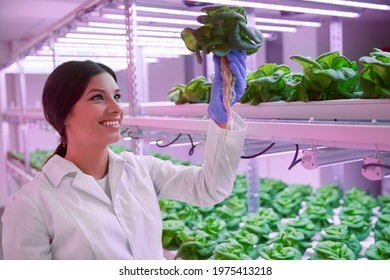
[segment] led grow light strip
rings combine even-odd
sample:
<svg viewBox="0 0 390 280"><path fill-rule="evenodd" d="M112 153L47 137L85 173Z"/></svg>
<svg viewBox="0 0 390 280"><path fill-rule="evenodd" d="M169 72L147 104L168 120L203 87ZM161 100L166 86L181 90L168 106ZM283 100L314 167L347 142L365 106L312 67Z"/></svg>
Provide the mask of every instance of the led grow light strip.
<svg viewBox="0 0 390 280"><path fill-rule="evenodd" d="M169 24L186 25L194 25L198 26L201 25L200 23L195 20L180 19L168 18L164 18L148 17L138 16L137 18L137 22L144 22L165 23ZM103 14L102 18L105 18L113 20L125 20L125 16L124 15L116 14Z"/></svg>
<svg viewBox="0 0 390 280"><path fill-rule="evenodd" d="M179 10L162 8L152 7L137 6L135 11L163 14L177 15L184 16L194 16L196 17L205 13L191 11ZM124 9L124 7L125 6L121 5L117 8L122 9Z"/></svg>
<svg viewBox="0 0 390 280"><path fill-rule="evenodd" d="M299 26L314 27L321 27L321 23L319 22L304 21L288 20L281 19L267 18L255 18L255 22L262 23L282 24L289 25Z"/></svg>
<svg viewBox="0 0 390 280"><path fill-rule="evenodd" d="M294 27L280 26L272 26L260 25L256 25L256 28L262 31L264 30L267 31L271 31L288 32L295 32L298 30Z"/></svg>
<svg viewBox="0 0 390 280"><path fill-rule="evenodd" d="M338 5L353 7L362 8L372 9L383 10L390 10L390 6L389 5L381 4L377 4L365 2L354 1L334 0L303 0L306 1L311 2L322 3Z"/></svg>
<svg viewBox="0 0 390 280"><path fill-rule="evenodd" d="M123 42L127 41L125 36L100 34L92 34L72 33L67 33L64 38L79 39L83 39L88 40L86 39L99 40L109 40ZM163 41L170 42L174 42L178 44L184 44L184 42L179 38L173 38L165 37L167 38L157 37L141 37L142 36L138 37L139 42L140 41L155 41L159 42Z"/></svg>
<svg viewBox="0 0 390 280"><path fill-rule="evenodd" d="M53 61L53 56L26 56L21 62L23 66L24 71L27 73L40 73L45 72L49 73L53 70L54 66ZM97 57L92 59L94 60L108 65L115 71L122 70L127 68L127 64L126 59L122 58L103 58ZM68 61L74 60L78 61L87 60L91 60L91 57L69 56L65 56L63 57L59 57L55 60L58 65ZM17 63L15 63L6 68L6 72L11 73L17 73L20 71Z"/></svg>
<svg viewBox="0 0 390 280"><path fill-rule="evenodd" d="M62 37L57 39L57 42L62 43L71 43L88 44L107 45L111 46L112 45L126 45L126 41L125 38L124 38L120 40L110 40L98 39L94 39L88 38L90 39L80 38L74 38Z"/></svg>
<svg viewBox="0 0 390 280"><path fill-rule="evenodd" d="M123 29L112 29L104 28L84 27L77 27L75 32L88 33L94 33L111 35L112 34L125 35L127 30ZM156 31L140 30L136 32L138 36L156 36L165 37L176 38L180 38L180 33L178 32Z"/></svg>
<svg viewBox="0 0 390 280"><path fill-rule="evenodd" d="M183 29L184 28L174 27L154 26L147 26L137 25L137 30L153 31L172 32L176 32L180 33ZM110 23L100 22L88 22L88 26L92 27L109 28L125 29L125 24Z"/></svg>
<svg viewBox="0 0 390 280"><path fill-rule="evenodd" d="M344 17L355 18L359 17L359 13L353 12L346 12L335 10L320 9L295 6L291 6L275 4L257 3L244 1L228 0L195 0L198 2L213 4L225 5L252 8L272 10L283 11L295 12L302 13L323 15L330 16L335 16Z"/></svg>
<svg viewBox="0 0 390 280"><path fill-rule="evenodd" d="M102 39L102 40L93 39L71 38L60 38L56 41L59 43L68 44L79 44L80 46L91 45L101 45L109 47L114 46L124 46L126 45L125 38L121 41L111 41ZM169 40L164 40L167 38L162 38L158 40L151 41L146 38L140 37L138 40L137 45L140 46L153 46L157 47L159 46L176 47L180 46L179 43L180 41L168 39ZM182 43L183 47L185 47L186 46Z"/></svg>
<svg viewBox="0 0 390 280"><path fill-rule="evenodd" d="M102 40L102 39L106 40L119 41L125 41L125 37L124 36L114 35L108 35L94 34L90 34L72 33L67 33L65 36L65 38L70 38L89 39L98 39Z"/></svg>
<svg viewBox="0 0 390 280"><path fill-rule="evenodd" d="M76 32L87 33L95 33L108 34L112 34L125 35L127 30L123 29L103 28L98 27L100 28L88 27L80 26L76 28Z"/></svg>

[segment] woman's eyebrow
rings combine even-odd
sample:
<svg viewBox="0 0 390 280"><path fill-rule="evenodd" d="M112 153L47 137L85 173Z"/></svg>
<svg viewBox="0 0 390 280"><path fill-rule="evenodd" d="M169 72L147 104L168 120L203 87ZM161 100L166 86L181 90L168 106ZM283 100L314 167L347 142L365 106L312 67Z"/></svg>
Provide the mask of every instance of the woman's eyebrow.
<svg viewBox="0 0 390 280"><path fill-rule="evenodd" d="M97 88L94 88L92 89L85 94L88 95L91 93L97 92L100 93L105 94L106 92L105 90ZM119 87L118 89L115 90L115 93L121 92L120 91Z"/></svg>
<svg viewBox="0 0 390 280"><path fill-rule="evenodd" d="M90 90L85 94L87 95L93 92L105 93L106 92L102 89L94 88Z"/></svg>

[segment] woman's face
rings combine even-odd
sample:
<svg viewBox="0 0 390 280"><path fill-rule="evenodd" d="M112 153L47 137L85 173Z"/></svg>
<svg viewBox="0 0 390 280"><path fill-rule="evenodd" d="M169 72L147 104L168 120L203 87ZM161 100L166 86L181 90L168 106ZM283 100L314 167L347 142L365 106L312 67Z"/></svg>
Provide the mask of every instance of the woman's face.
<svg viewBox="0 0 390 280"><path fill-rule="evenodd" d="M86 147L105 147L109 144L116 142L120 139L120 129L123 116L123 107L120 100L121 96L117 83L110 74L105 72L92 77L86 89L81 97L75 104L66 119L65 124L68 146L77 146L81 148Z"/></svg>

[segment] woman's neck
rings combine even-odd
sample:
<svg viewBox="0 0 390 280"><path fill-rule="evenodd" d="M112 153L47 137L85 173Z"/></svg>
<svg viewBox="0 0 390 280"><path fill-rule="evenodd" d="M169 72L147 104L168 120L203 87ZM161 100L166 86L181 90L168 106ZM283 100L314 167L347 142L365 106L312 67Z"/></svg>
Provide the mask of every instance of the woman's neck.
<svg viewBox="0 0 390 280"><path fill-rule="evenodd" d="M107 147L99 149L88 147L81 149L77 149L67 146L67 152L65 158L73 163L84 173L89 175L93 177L97 180L102 178L107 175L108 171L108 151Z"/></svg>

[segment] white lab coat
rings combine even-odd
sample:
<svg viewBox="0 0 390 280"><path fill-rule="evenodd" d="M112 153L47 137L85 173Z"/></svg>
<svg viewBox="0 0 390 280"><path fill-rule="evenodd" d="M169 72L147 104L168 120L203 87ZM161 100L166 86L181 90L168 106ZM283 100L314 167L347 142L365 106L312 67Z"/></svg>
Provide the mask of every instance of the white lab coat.
<svg viewBox="0 0 390 280"><path fill-rule="evenodd" d="M36 177L8 199L3 216L3 246L5 259L163 259L163 253L161 240L162 224L158 198L169 198L204 206L214 205L227 197L231 192L242 150L245 135L246 125L240 117L236 114L233 130L229 130L225 139L226 130L219 128L214 122L210 122L205 146L203 167L195 167L177 166L168 161L159 160L151 156L138 156L128 152L117 155L109 150L109 183L113 200L108 198L93 177L85 174L72 163L57 155L50 160Z"/></svg>

